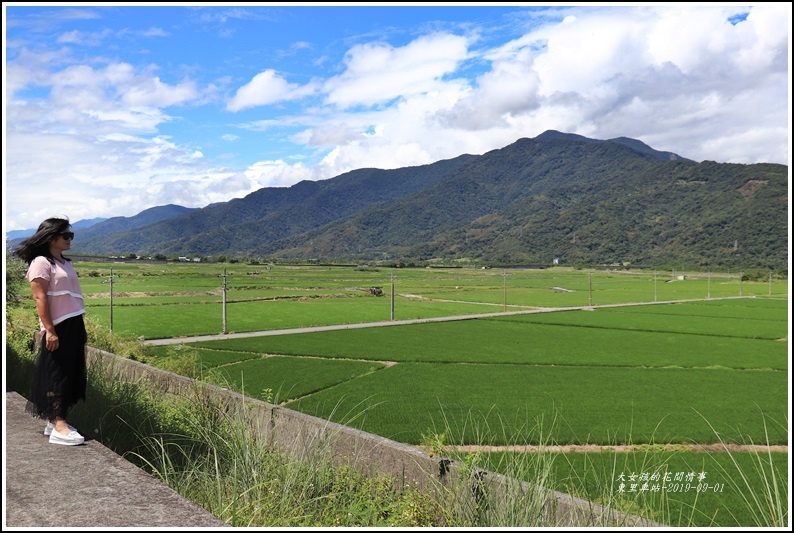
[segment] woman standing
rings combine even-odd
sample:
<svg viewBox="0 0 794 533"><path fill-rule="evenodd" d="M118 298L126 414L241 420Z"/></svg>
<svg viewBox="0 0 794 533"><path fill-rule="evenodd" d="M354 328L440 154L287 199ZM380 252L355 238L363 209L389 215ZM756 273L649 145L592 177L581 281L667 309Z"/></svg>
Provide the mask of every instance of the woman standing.
<svg viewBox="0 0 794 533"><path fill-rule="evenodd" d="M13 253L29 264L26 277L30 283L42 334L42 339L35 368L30 399L27 410L48 421L43 434L49 435L49 443L68 445L84 444L84 437L66 422L68 411L80 400L85 400L87 381L85 347L87 339L83 318L85 311L79 280L69 258L61 254L70 249L74 233L70 231L69 219L49 218L40 224L35 234L22 242Z"/></svg>

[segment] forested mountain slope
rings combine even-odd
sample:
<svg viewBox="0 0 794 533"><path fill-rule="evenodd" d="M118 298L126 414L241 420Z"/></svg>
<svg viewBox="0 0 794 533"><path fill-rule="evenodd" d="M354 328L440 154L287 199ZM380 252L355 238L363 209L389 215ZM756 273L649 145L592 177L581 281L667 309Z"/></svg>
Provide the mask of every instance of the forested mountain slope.
<svg viewBox="0 0 794 533"><path fill-rule="evenodd" d="M553 131L477 156L466 155L428 165L391 170L361 169L319 182L302 182L288 188L264 188L240 199L195 210L145 226L74 241L74 252L109 254L221 255L251 258L291 258L356 261L384 260L410 262L438 259L466 259L486 264L568 264L619 264L659 266L788 268L788 166L773 164L745 165L691 161L669 152L657 151L639 141L623 137L606 141Z"/></svg>

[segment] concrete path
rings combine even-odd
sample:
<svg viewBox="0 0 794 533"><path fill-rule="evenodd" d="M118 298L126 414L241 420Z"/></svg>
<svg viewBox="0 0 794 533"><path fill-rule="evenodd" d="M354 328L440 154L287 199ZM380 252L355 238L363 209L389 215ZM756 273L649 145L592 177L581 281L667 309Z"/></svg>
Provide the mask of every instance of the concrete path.
<svg viewBox="0 0 794 533"><path fill-rule="evenodd" d="M5 509L3 531L18 529L45 528L60 530L70 528L106 530L110 528L213 528L228 527L225 523L98 442L89 439L81 446L51 445L43 434L44 422L32 417L25 411L26 399L15 392L6 392L4 438Z"/></svg>
<svg viewBox="0 0 794 533"><path fill-rule="evenodd" d="M590 306L541 308L523 309L516 311L438 317L403 320L398 320L322 326L248 332L197 336L189 336L161 339L154 339L142 341L144 345L159 346L205 341L222 340L312 332L394 326L425 323L467 320L505 316L565 311L590 310L604 308L677 303L708 301L703 299L611 304ZM749 298L751 297L734 297L714 298L710 300Z"/></svg>

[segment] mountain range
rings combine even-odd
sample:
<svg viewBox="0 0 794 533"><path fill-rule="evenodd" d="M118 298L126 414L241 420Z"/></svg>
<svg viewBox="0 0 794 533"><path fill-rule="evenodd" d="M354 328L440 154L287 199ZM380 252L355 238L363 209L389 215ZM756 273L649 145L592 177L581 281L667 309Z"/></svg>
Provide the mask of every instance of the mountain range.
<svg viewBox="0 0 794 533"><path fill-rule="evenodd" d="M534 138L523 138L503 148L480 155L467 154L426 165L388 170L364 167L323 181L303 181L290 187L267 187L240 198L196 209L172 205L151 208L135 216L105 219L80 230L71 250L73 254L194 256L257 259L289 259L423 264L433 261L473 262L484 265L626 265L662 267L788 269L788 166L773 163L743 164L692 161L671 152L657 151L640 141L624 137L601 140L550 130Z"/></svg>

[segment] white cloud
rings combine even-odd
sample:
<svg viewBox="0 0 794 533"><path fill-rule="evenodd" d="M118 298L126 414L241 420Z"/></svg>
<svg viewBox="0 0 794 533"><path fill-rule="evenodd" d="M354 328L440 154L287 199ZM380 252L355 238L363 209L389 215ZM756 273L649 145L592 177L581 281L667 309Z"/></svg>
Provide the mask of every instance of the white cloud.
<svg viewBox="0 0 794 533"><path fill-rule="evenodd" d="M446 127L477 130L509 127L509 121L511 117L524 114L539 107L540 78L533 68L533 55L529 49L522 49L511 59L499 59L493 62L492 70L479 77L476 81L476 86L458 101L451 109L439 111L437 119Z"/></svg>
<svg viewBox="0 0 794 533"><path fill-rule="evenodd" d="M310 94L313 90L312 86L302 87L297 84L291 84L272 70L266 70L256 75L250 82L239 89L227 105L227 109L231 111L239 111L247 108L267 105L283 101L296 99Z"/></svg>
<svg viewBox="0 0 794 533"><path fill-rule="evenodd" d="M790 136L790 3L766 3L755 5L700 5L556 8L571 15L561 21L513 6L513 20L525 12L529 30L504 42L486 40L498 32L472 30L471 37L438 30L397 45L382 36L368 40L358 35L351 46L334 56L333 45L298 35L255 57L235 42L246 23L279 20L274 12L237 9L197 10L201 24L223 24L235 54L223 53L223 63L209 63L210 54L193 54L172 61L170 38L184 38L179 25L157 20L158 28L106 32L104 19L93 27L85 22L98 15L91 11L58 11L24 22L38 32L22 33L6 43L4 213L10 230L32 227L48 215L65 213L72 219L133 215L149 207L171 203L196 207L240 197L262 187L286 187L303 180L326 179L360 167L394 168L425 164L467 153L479 154L552 129L604 139L625 135L691 159L738 163L773 162L788 164ZM79 32L71 27L53 32L53 43L35 42L42 28L71 16L84 21ZM79 45L103 43L105 56L78 56ZM747 19L732 25L729 17L748 11ZM230 66L245 62L246 75ZM159 38L138 43L144 33ZM249 79L235 89L234 80ZM220 161L236 161L232 169ZM147 64L140 62L144 46Z"/></svg>
<svg viewBox="0 0 794 533"><path fill-rule="evenodd" d="M264 187L286 187L304 180L313 180L318 179L311 169L307 168L300 163L291 165L284 162L276 160L277 161L261 161L254 164L247 168L244 173L253 185L252 191Z"/></svg>
<svg viewBox="0 0 794 533"><path fill-rule="evenodd" d="M192 100L197 97L198 93L194 82L188 81L177 86L172 86L162 83L160 79L155 77L146 79L142 82L132 86L123 93L122 98L122 103L132 106L146 106L167 107L184 103Z"/></svg>
<svg viewBox="0 0 794 533"><path fill-rule="evenodd" d="M446 75L454 73L459 63L467 58L467 38L448 34L435 34L421 37L403 47L396 48L384 43L373 43L357 45L350 49L344 59L346 70L342 75L329 79L323 86L326 96L326 102L343 108L387 102L397 98L406 98L433 90L442 84L441 79Z"/></svg>
<svg viewBox="0 0 794 533"><path fill-rule="evenodd" d="M162 29L163 28L154 27L146 30L141 34L147 37L165 37L169 35L169 33Z"/></svg>

